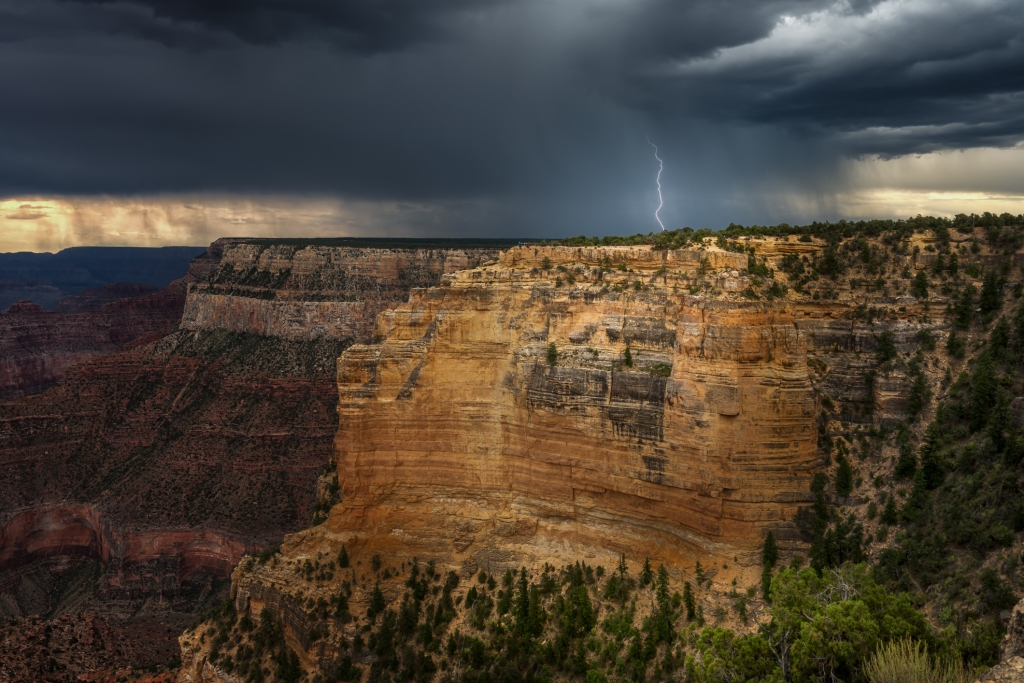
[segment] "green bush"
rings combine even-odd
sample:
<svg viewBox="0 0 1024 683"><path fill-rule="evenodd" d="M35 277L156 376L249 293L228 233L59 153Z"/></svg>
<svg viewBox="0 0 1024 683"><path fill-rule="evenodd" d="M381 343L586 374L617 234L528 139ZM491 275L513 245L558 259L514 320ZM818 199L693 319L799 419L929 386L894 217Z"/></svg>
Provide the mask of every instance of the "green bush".
<svg viewBox="0 0 1024 683"><path fill-rule="evenodd" d="M882 645L866 663L865 672L870 683L968 683L974 679L973 673L965 668L961 659L957 657L947 659L929 656L927 645L905 637Z"/></svg>

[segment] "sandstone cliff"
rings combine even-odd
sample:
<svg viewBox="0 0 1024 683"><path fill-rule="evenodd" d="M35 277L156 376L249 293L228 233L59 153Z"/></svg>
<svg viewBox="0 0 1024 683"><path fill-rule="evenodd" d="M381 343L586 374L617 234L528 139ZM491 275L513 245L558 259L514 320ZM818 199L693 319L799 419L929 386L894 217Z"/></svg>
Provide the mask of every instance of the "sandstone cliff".
<svg viewBox="0 0 1024 683"><path fill-rule="evenodd" d="M352 346L339 360L340 427L336 446L344 503L336 517L364 536L382 535L387 527L401 527L403 542L420 541L435 555L449 548L476 565L493 546L531 545L558 542L668 559L678 566L743 554L758 546L765 526L786 527L807 495L810 471L819 465L814 424L816 401L807 371L806 342L784 306L679 293L687 272L699 266L701 252L656 253L648 249L523 248L508 250L495 265L457 274L443 287L416 293L409 303L379 318L380 344ZM725 288L732 286L730 271L746 266L745 255L713 252L709 257ZM576 276L576 285L554 287L552 275L560 265ZM626 266L627 272L599 270L604 258Z"/></svg>
<svg viewBox="0 0 1024 683"><path fill-rule="evenodd" d="M668 252L647 247L517 247L504 252L497 262L445 276L437 287L412 290L409 301L378 315L373 341L349 346L338 360L339 416L336 457L343 498L323 524L289 537L273 563L243 563L234 571L232 593L237 614L272 619L307 671L327 671L347 651L341 646L369 625L330 618L315 606L344 592L357 618L371 603L370 586L389 572L366 572L367 556L379 555L387 565L407 567L415 555L466 578L479 569L496 572L576 560L613 567L620 551L638 563L646 556L693 581L698 559L723 600L731 585L757 585L763 536L771 529L787 557L807 551L812 474L835 470L837 457L858 455L852 495L825 492L846 514L855 512L871 556L886 547L891 532L866 506L870 486L891 485L897 447L889 428L915 413L932 414L928 397L941 397L949 386L941 371L959 372L966 361L944 351L959 288L981 285L981 267L1007 262L979 247L984 235L964 232L945 237L911 231L892 241L748 238ZM181 637L186 664L181 680L242 680L216 664L197 630ZM918 273L930 273L937 245L948 255L951 243L967 273L935 274L928 295L911 294ZM335 574L333 561L343 544L362 567ZM381 582L385 600L397 604L404 588ZM823 277L829 257L842 260L841 276ZM365 650L356 661L372 663L375 656ZM924 405L910 405L915 390Z"/></svg>

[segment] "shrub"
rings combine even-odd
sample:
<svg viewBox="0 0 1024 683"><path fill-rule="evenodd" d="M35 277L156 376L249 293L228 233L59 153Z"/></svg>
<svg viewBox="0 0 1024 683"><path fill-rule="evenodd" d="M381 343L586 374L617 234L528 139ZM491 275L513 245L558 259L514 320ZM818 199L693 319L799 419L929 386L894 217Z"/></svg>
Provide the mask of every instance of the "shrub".
<svg viewBox="0 0 1024 683"><path fill-rule="evenodd" d="M944 659L930 657L927 648L918 641L907 639L900 639L882 645L868 661L865 667L865 673L871 683L967 683L973 679L972 672L966 670L959 658Z"/></svg>
<svg viewBox="0 0 1024 683"><path fill-rule="evenodd" d="M947 353L952 357L960 359L965 356L966 348L966 344L965 340L954 332L951 331L947 339L946 348Z"/></svg>
<svg viewBox="0 0 1024 683"><path fill-rule="evenodd" d="M878 364L882 364L896 357L897 351L894 340L893 332L887 331L879 335L877 339L876 360Z"/></svg>

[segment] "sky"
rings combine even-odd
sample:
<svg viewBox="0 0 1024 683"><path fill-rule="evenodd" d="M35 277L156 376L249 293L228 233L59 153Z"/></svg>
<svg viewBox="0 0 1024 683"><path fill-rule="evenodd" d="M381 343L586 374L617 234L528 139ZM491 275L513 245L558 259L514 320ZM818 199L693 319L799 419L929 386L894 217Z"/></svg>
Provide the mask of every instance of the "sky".
<svg viewBox="0 0 1024 683"><path fill-rule="evenodd" d="M661 220L667 228L704 227L990 211L1024 213L1024 0L248 0L0 0L0 251L49 251L80 244L204 244L225 235L550 237L637 233L659 229L656 150L663 162Z"/></svg>

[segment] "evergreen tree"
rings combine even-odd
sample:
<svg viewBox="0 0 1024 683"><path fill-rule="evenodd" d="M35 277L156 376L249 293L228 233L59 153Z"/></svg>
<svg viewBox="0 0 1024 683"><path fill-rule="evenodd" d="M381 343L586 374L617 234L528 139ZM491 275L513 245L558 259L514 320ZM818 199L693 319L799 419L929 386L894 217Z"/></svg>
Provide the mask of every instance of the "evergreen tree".
<svg viewBox="0 0 1024 683"><path fill-rule="evenodd" d="M1000 351L1008 348L1011 334L1010 325L1006 318L1001 316L992 330L989 343L992 350Z"/></svg>
<svg viewBox="0 0 1024 683"><path fill-rule="evenodd" d="M994 364L991 354L985 352L979 359L972 378L970 416L970 427L972 432L978 432L987 422L991 411L994 406L998 389L998 381Z"/></svg>
<svg viewBox="0 0 1024 683"><path fill-rule="evenodd" d="M924 270L919 270L914 279L911 288L911 294L916 298L923 299L928 297L928 283L927 276Z"/></svg>
<svg viewBox="0 0 1024 683"><path fill-rule="evenodd" d="M893 332L887 331L877 337L876 362L882 364L896 357L897 351L894 340Z"/></svg>
<svg viewBox="0 0 1024 683"><path fill-rule="evenodd" d="M954 319L953 323L955 328L961 330L969 330L974 313L973 308L973 304L974 286L968 285L962 292L954 307Z"/></svg>
<svg viewBox="0 0 1024 683"><path fill-rule="evenodd" d="M994 270L989 270L985 275L980 296L979 303L980 311L983 317L987 318L1001 306L1002 300L998 276Z"/></svg>
<svg viewBox="0 0 1024 683"><path fill-rule="evenodd" d="M772 567L766 563L763 567L761 579L762 598L767 602L771 601L770 595L772 575Z"/></svg>
<svg viewBox="0 0 1024 683"><path fill-rule="evenodd" d="M879 518L880 522L884 524L891 525L898 523L898 513L894 497L890 496Z"/></svg>
<svg viewBox="0 0 1024 683"><path fill-rule="evenodd" d="M337 560L339 568L345 569L350 567L350 562L348 554L345 546L343 545L340 552Z"/></svg>
<svg viewBox="0 0 1024 683"><path fill-rule="evenodd" d="M912 477L917 468L917 459L914 450L909 441L904 441L900 446L899 456L894 471L895 477L903 479L908 479Z"/></svg>
<svg viewBox="0 0 1024 683"><path fill-rule="evenodd" d="M674 638L673 623L673 615L669 590L669 577L668 572L664 565L660 565L657 576L656 587L656 610L654 614L653 629L656 643L671 643Z"/></svg>
<svg viewBox="0 0 1024 683"><path fill-rule="evenodd" d="M371 619L385 610L386 604L383 594L379 586L379 581L375 585L371 595L371 600L368 612Z"/></svg>
<svg viewBox="0 0 1024 683"><path fill-rule="evenodd" d="M845 456L841 454L838 457L838 466L835 477L835 486L837 494L844 497L849 496L852 491L853 485L853 471L849 462Z"/></svg>
<svg viewBox="0 0 1024 683"><path fill-rule="evenodd" d="M946 267L946 271L948 272L951 277L955 277L958 273L959 265L958 258L956 253L951 253L949 261Z"/></svg>
<svg viewBox="0 0 1024 683"><path fill-rule="evenodd" d="M772 568L774 568L778 560L778 551L776 541L773 533L769 531L766 536L764 542L762 555L763 565Z"/></svg>
<svg viewBox="0 0 1024 683"><path fill-rule="evenodd" d="M569 639L587 635L593 628L596 622L596 616L589 596L589 592L585 584L580 584L570 587L566 594L565 607L562 613L562 631Z"/></svg>
<svg viewBox="0 0 1024 683"><path fill-rule="evenodd" d="M653 572L649 562L649 558L645 558L645 562L640 576L640 582L641 586L646 586L650 584L653 578Z"/></svg>
<svg viewBox="0 0 1024 683"><path fill-rule="evenodd" d="M914 378L907 400L907 408L908 414L912 417L916 417L924 408L931 396L926 377L922 367L924 360L923 354L919 351L915 357L909 364L910 375Z"/></svg>
<svg viewBox="0 0 1024 683"><path fill-rule="evenodd" d="M529 621L530 601L529 589L525 566L520 569L515 601L514 613L521 632L526 630Z"/></svg>
<svg viewBox="0 0 1024 683"><path fill-rule="evenodd" d="M685 607L687 620L692 621L696 615L696 605L694 595L689 581L684 582L683 597L683 602Z"/></svg>
<svg viewBox="0 0 1024 683"><path fill-rule="evenodd" d="M951 331L947 339L946 350L949 355L955 358L963 358L965 354L966 348L965 342L963 338L956 334L956 332Z"/></svg>

